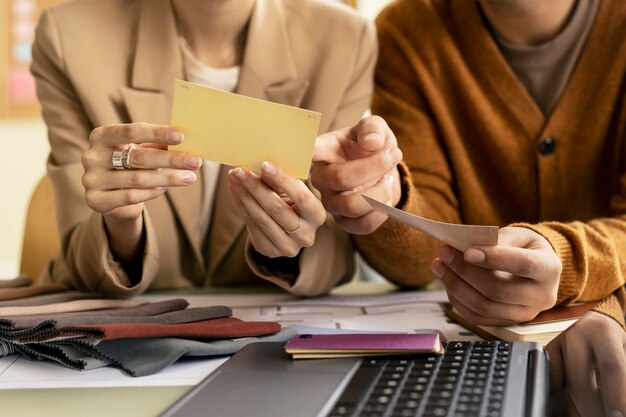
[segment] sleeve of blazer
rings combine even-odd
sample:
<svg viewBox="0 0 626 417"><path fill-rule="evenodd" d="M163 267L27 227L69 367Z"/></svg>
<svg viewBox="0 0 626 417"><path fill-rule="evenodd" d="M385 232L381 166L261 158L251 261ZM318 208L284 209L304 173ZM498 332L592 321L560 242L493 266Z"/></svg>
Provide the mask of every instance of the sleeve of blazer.
<svg viewBox="0 0 626 417"><path fill-rule="evenodd" d="M102 216L92 211L84 202L84 190L81 179L84 172L81 160L82 154L89 144L88 138L93 127L66 73L62 40L54 18L54 9L43 13L36 31L36 36L32 51L33 59L31 70L36 80L37 92L47 127L51 151L47 165L47 170L55 192L57 219L61 240L62 254L50 270L48 279L56 281L68 281L79 290L102 293L114 296L128 296L144 291L153 279L158 268L155 238L146 211L144 217L146 228L146 249L144 257L143 276L139 285L129 288L129 279L119 264L114 260L109 247Z"/></svg>
<svg viewBox="0 0 626 417"><path fill-rule="evenodd" d="M295 294L309 296L326 293L334 287L351 279L354 273L354 251L349 235L339 229L331 215L327 213L327 220L317 231L314 245L308 248L303 249L299 257L299 275L291 280L274 276L257 263L259 258L251 255L254 249L249 245L246 257L249 265L256 274ZM364 22L358 46L358 50L351 65L347 64L346 68L353 68L353 74L331 125L331 131L355 124L369 107L373 88L373 72L377 56L377 45L375 27L371 22Z"/></svg>

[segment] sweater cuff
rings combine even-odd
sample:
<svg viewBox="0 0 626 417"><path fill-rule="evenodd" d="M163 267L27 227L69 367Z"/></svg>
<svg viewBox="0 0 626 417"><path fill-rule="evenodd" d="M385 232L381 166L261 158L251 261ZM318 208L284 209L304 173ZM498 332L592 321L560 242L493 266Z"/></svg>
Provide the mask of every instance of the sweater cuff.
<svg viewBox="0 0 626 417"><path fill-rule="evenodd" d="M620 324L625 331L626 329L625 313L626 309L626 290L622 287L605 299L596 305L592 310L612 318Z"/></svg>
<svg viewBox="0 0 626 417"><path fill-rule="evenodd" d="M420 212L419 194L412 181L412 177L409 169L402 160L397 166L399 173L402 195L396 208L411 213L416 213ZM378 242L382 239L392 244L396 244L406 233L410 233L413 229L408 226L393 219L389 218L374 232L370 235L358 236L355 237L359 242L364 243L364 241L372 239Z"/></svg>
<svg viewBox="0 0 626 417"><path fill-rule="evenodd" d="M582 291L583 284L578 277L582 276L580 272L576 268L574 261L574 252L570 243L563 235L546 226L526 223L517 223L509 225L512 227L524 227L532 230L544 237L550 244L562 263L562 271L560 277L559 286L556 305L568 304L575 301Z"/></svg>

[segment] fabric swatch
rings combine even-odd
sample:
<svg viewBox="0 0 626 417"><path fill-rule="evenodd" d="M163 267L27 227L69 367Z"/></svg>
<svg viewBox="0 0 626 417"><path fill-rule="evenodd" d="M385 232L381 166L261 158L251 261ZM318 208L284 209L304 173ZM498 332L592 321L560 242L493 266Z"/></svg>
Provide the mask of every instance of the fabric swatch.
<svg viewBox="0 0 626 417"><path fill-rule="evenodd" d="M27 286L31 285L33 281L31 277L27 275L23 274L13 279L0 279L0 289L11 288L15 288Z"/></svg>
<svg viewBox="0 0 626 417"><path fill-rule="evenodd" d="M81 299L97 299L106 298L101 295L93 293L85 293L77 291L64 291L62 292L38 295L19 299L0 301L0 307L34 306L50 304L71 301Z"/></svg>
<svg viewBox="0 0 626 417"><path fill-rule="evenodd" d="M64 284L58 283L51 283L49 284L35 285L13 288L0 288L0 300L10 300L28 297L36 295L66 291L68 288Z"/></svg>
<svg viewBox="0 0 626 417"><path fill-rule="evenodd" d="M234 317L214 319L191 323L175 324L117 323L92 326L82 326L79 330L84 331L90 329L101 332L101 338L107 340L126 338L149 338L170 337L200 339L217 339L243 337L253 337L274 334L280 331L281 325L276 322L246 322Z"/></svg>
<svg viewBox="0 0 626 417"><path fill-rule="evenodd" d="M95 300L89 299L85 300L77 300L60 303L36 306L4 307L0 308L0 315L1 317L37 314L49 314L69 312L97 310L114 308L133 307L150 303L146 300L116 299L99 299Z"/></svg>
<svg viewBox="0 0 626 417"><path fill-rule="evenodd" d="M14 328L0 327L0 340L9 340L18 343L28 343L49 341L61 337L74 336L103 337L103 331L94 326L86 327L81 327L84 322L91 321L94 325L103 324L100 322L117 323L166 324L189 323L232 316L232 310L224 306L206 307L180 310L152 316L134 316L126 317L116 316L87 318L75 317L61 321L70 322L75 321L76 325L60 325L58 321L51 320L39 321L35 326L28 328ZM0 323L15 324L9 320L0 319Z"/></svg>
<svg viewBox="0 0 626 417"><path fill-rule="evenodd" d="M50 360L71 369L78 370L93 369L109 365L120 369L135 377L151 375L164 369L184 356L195 357L201 357L224 356L236 353L249 343L260 342L286 342L296 335L296 331L286 326L279 332L273 335L260 337L250 337L206 342L186 339L170 338L124 339L97 342L83 339L66 340L48 343L17 344L10 342L0 342L0 357L6 356L17 353L32 361Z"/></svg>
<svg viewBox="0 0 626 417"><path fill-rule="evenodd" d="M160 371L171 365L184 356L195 357L226 356L236 353L249 343L260 342L286 342L296 335L296 331L288 327L283 327L280 332L270 336L241 338L206 342L186 339L174 338L126 339L108 340L102 341L96 345L90 346L86 344L75 345L89 356L94 356L136 377L151 375Z"/></svg>
<svg viewBox="0 0 626 417"><path fill-rule="evenodd" d="M188 302L183 299L173 299L132 307L63 313L39 315L26 315L14 316L4 319L0 319L0 330L4 327L10 329L22 329L34 327L43 322L51 320L56 322L58 326L93 324L116 322L125 322L124 319L128 317L133 317L154 316L165 313L184 309L188 306ZM232 315L229 308L227 313L219 317L226 317Z"/></svg>

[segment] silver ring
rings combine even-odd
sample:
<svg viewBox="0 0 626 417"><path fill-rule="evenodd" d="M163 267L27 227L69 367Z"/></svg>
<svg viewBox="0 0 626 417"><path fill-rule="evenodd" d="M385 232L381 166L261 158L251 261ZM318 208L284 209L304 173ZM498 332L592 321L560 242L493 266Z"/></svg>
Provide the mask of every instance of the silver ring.
<svg viewBox="0 0 626 417"><path fill-rule="evenodd" d="M302 218L300 217L298 217L298 222L297 226L294 229L290 230L286 230L285 228L285 233L289 234L293 234L297 232L300 227L302 222Z"/></svg>
<svg viewBox="0 0 626 417"><path fill-rule="evenodd" d="M135 144L131 144L127 146L122 150L122 164L124 169L132 169L131 160L131 155L134 149L135 149Z"/></svg>
<svg viewBox="0 0 626 417"><path fill-rule="evenodd" d="M112 154L112 163L113 169L117 170L121 170L125 169L124 165L123 164L123 152L125 152L121 149L115 149Z"/></svg>

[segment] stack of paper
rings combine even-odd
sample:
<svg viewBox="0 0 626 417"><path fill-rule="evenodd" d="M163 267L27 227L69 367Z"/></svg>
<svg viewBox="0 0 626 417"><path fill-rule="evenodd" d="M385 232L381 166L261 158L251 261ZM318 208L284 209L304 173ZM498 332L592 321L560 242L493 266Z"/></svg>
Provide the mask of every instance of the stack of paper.
<svg viewBox="0 0 626 417"><path fill-rule="evenodd" d="M285 345L285 349L294 359L317 358L334 358L364 356L401 355L423 353L442 353L442 346L438 334L389 334L355 333L353 334L306 334L295 337Z"/></svg>
<svg viewBox="0 0 626 417"><path fill-rule="evenodd" d="M498 339L509 341L535 341L545 346L560 334L574 324L581 317L593 308L597 303L578 304L569 306L558 307L542 312L534 319L526 323L515 325L498 327L494 326L481 326L468 323L450 304L446 303L443 308L446 315L458 322L465 327L482 337L488 340Z"/></svg>

